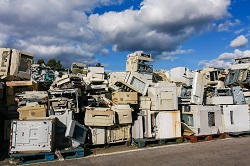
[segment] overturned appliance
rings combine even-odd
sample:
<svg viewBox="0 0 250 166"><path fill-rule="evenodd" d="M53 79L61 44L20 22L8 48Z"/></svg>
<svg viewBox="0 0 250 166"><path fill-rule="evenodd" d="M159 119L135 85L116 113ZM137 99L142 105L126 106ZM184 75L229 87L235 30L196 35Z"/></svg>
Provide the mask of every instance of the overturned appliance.
<svg viewBox="0 0 250 166"><path fill-rule="evenodd" d="M180 84L188 86L192 85L193 75L193 71L192 71L189 69L185 67L175 67L177 68L173 68L165 73L167 80L169 80L169 82L173 82L177 84Z"/></svg>
<svg viewBox="0 0 250 166"><path fill-rule="evenodd" d="M178 103L177 92L177 88L175 83L171 83L159 82L154 85L156 86L150 87L148 89L148 97L152 98L151 99L151 110L156 111L176 110L178 110Z"/></svg>
<svg viewBox="0 0 250 166"><path fill-rule="evenodd" d="M27 121L13 120L11 124L10 145L10 153L27 153L52 152L54 148L54 120L52 119L42 119L38 120L31 120Z"/></svg>
<svg viewBox="0 0 250 166"><path fill-rule="evenodd" d="M77 89L65 89L61 90L57 89L59 90L50 90L48 91L49 95L49 104L50 114L54 114L57 112L63 112L68 109L74 111L75 113L79 113L79 109L78 102L79 93L78 93Z"/></svg>
<svg viewBox="0 0 250 166"><path fill-rule="evenodd" d="M88 126L92 126L101 127L110 126L114 125L115 121L115 112L109 108L99 107L86 107L84 123Z"/></svg>
<svg viewBox="0 0 250 166"><path fill-rule="evenodd" d="M191 105L189 106L183 106L182 115L182 121L185 123L183 124L184 130L184 135L193 135L197 136L204 135L210 135L224 133L221 110L220 106L211 106L195 105Z"/></svg>
<svg viewBox="0 0 250 166"><path fill-rule="evenodd" d="M12 80L30 80L30 69L33 62L33 55L29 53L23 51L15 50L17 49L4 48L0 48L0 57L1 55L0 62L1 66L0 67L0 75L1 79L5 79L6 77Z"/></svg>
<svg viewBox="0 0 250 166"><path fill-rule="evenodd" d="M248 131L250 130L249 123L249 115L248 110L249 106L247 105L224 105L220 107L222 107L223 111L222 118L223 116L224 131L227 133L238 133Z"/></svg>
<svg viewBox="0 0 250 166"><path fill-rule="evenodd" d="M140 112L142 113L140 114L139 114L132 127L132 137L135 139L150 138L161 139L176 138L181 137L181 126L180 115L180 111L163 111L157 112L155 111L145 110Z"/></svg>
<svg viewBox="0 0 250 166"><path fill-rule="evenodd" d="M125 82L131 86L135 89L137 89L135 90L143 95L146 95L149 85L152 84L152 74L143 74L135 72L128 72L125 79Z"/></svg>

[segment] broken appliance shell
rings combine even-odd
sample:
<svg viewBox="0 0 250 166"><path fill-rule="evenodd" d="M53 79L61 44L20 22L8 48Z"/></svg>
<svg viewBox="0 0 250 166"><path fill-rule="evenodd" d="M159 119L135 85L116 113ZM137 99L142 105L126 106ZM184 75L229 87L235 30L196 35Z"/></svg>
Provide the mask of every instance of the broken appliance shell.
<svg viewBox="0 0 250 166"><path fill-rule="evenodd" d="M18 79L16 80L30 80L30 72L31 66L33 62L33 55L29 53L24 51L20 51L15 49L5 48L0 48L0 57L1 55L0 62L1 66L0 67L0 76L1 78L12 77L15 81L17 77Z"/></svg>
<svg viewBox="0 0 250 166"><path fill-rule="evenodd" d="M132 125L132 138L135 139L140 139L144 138L143 125L143 117L142 115L138 115L137 118L138 119L135 119Z"/></svg>
<svg viewBox="0 0 250 166"><path fill-rule="evenodd" d="M154 85L156 86L153 87L149 87L148 90L148 97L152 98L151 99L151 110L155 111L172 110L177 110L178 108L178 107L177 88L175 83L170 83L160 82Z"/></svg>
<svg viewBox="0 0 250 166"><path fill-rule="evenodd" d="M115 143L129 141L131 137L130 130L131 129L131 125L130 124L128 125L121 125L112 127L108 127L107 130L107 139L106 137L107 143Z"/></svg>
<svg viewBox="0 0 250 166"><path fill-rule="evenodd" d="M233 99L233 97L231 96L215 96L211 97L207 97L206 100L206 104L209 105L225 105L223 104L227 105L234 104Z"/></svg>
<svg viewBox="0 0 250 166"><path fill-rule="evenodd" d="M40 120L31 120L27 121L13 120L11 124L11 128L10 149L10 153L34 153L45 152L49 152L53 151L54 141L54 120L52 119L42 119Z"/></svg>
<svg viewBox="0 0 250 166"><path fill-rule="evenodd" d="M106 131L105 127L90 127L92 144L95 145L101 145L106 143Z"/></svg>
<svg viewBox="0 0 250 166"><path fill-rule="evenodd" d="M147 80L143 74L135 72L128 72L125 79L125 82L130 85L134 88L140 93L143 95L146 95L148 88L150 84L150 81L148 79Z"/></svg>
<svg viewBox="0 0 250 166"><path fill-rule="evenodd" d="M148 97L144 96L140 96L139 99L139 109L142 110L150 110L151 108L151 99Z"/></svg>
<svg viewBox="0 0 250 166"><path fill-rule="evenodd" d="M225 105L221 106L223 109L223 115L222 113L224 127L224 131L228 133L239 132L249 131L250 130L249 123L249 115L248 111L249 107L248 105Z"/></svg>
<svg viewBox="0 0 250 166"><path fill-rule="evenodd" d="M116 112L118 116L118 120L117 123L120 124L131 124L132 122L132 110L130 106L128 105L115 105L111 107L112 110Z"/></svg>
<svg viewBox="0 0 250 166"><path fill-rule="evenodd" d="M17 109L17 110L19 113L19 120L34 119L32 118L42 117L46 117L47 110L45 105L38 105L34 106L24 106Z"/></svg>
<svg viewBox="0 0 250 166"><path fill-rule="evenodd" d="M112 95L112 102L115 104L138 104L138 93L136 92L113 92Z"/></svg>
<svg viewBox="0 0 250 166"><path fill-rule="evenodd" d="M94 82L103 82L104 80L104 67L96 67L90 66L92 67L88 67L88 70L87 77L91 83Z"/></svg>
<svg viewBox="0 0 250 166"><path fill-rule="evenodd" d="M205 74L203 73L198 72L194 72L194 76L192 85L191 98L191 104L202 104L203 102L204 91L205 81L206 81L205 78Z"/></svg>
<svg viewBox="0 0 250 166"><path fill-rule="evenodd" d="M85 116L85 120L84 118L85 125L90 126L100 126L98 127L106 126L110 126L114 125L114 122L115 112L110 109L111 108L95 107L86 107Z"/></svg>
<svg viewBox="0 0 250 166"><path fill-rule="evenodd" d="M224 129L222 121L222 115L220 106L211 106L195 105L191 105L186 107L189 109L186 109L182 110L182 119L187 126L191 132L193 132L195 136L204 135L210 135L215 134L224 133ZM185 132L184 130L184 135L186 135Z"/></svg>
<svg viewBox="0 0 250 166"><path fill-rule="evenodd" d="M88 129L89 128L87 128L83 125L82 125L76 121L75 120L71 120L68 126L67 127L66 134L65 132L65 137L68 137L82 144L86 143L85 142Z"/></svg>

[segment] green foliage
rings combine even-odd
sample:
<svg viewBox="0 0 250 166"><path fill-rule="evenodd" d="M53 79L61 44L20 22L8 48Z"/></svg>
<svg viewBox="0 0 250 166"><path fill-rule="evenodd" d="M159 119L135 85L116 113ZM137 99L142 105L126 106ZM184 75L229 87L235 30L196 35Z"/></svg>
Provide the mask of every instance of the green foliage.
<svg viewBox="0 0 250 166"><path fill-rule="evenodd" d="M41 58L37 60L37 64L42 65L40 64L45 64L45 61Z"/></svg>
<svg viewBox="0 0 250 166"><path fill-rule="evenodd" d="M51 59L47 62L47 66L51 67L51 69L56 70L60 70L64 69L64 68L61 63L60 60L56 61L55 59Z"/></svg>

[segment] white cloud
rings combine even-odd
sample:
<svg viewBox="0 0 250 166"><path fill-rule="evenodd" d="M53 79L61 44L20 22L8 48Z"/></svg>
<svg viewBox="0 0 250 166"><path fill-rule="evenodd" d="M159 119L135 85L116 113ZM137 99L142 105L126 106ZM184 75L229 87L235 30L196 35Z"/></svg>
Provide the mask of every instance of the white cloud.
<svg viewBox="0 0 250 166"><path fill-rule="evenodd" d="M240 25L241 21L240 23L240 20L236 19L233 21L228 20L223 23L220 23L218 26L218 31L221 32L226 31L230 31L230 27L231 28L235 26Z"/></svg>
<svg viewBox="0 0 250 166"><path fill-rule="evenodd" d="M131 51L137 50L164 51L173 51L185 40L195 33L199 32L213 20L219 19L228 14L227 12L227 8L230 4L230 0L174 0L176 1L168 0L144 0L141 4L141 8L138 10L128 9L121 12L108 12L101 15L97 14L94 14L89 17L90 27L101 33L104 42L114 45L114 50L124 51L122 50Z"/></svg>
<svg viewBox="0 0 250 166"><path fill-rule="evenodd" d="M227 9L230 4L230 0L174 0L146 0L142 1L140 9L136 10L132 8L119 12L107 12L103 14L91 14L96 7L113 4L121 4L123 0L116 1L110 0L51 0L47 1L41 0L0 0L0 47L12 47L32 52L38 57L50 58L55 57L69 65L72 61L80 61L92 63L98 62L94 55L97 53L106 54L110 53L105 47L110 44L115 51L133 51L137 50L154 51L159 55L173 52L178 49L181 44L191 36L201 32L205 28L213 21L221 18L228 14Z"/></svg>
<svg viewBox="0 0 250 166"><path fill-rule="evenodd" d="M239 58L250 57L250 50L240 51L242 50L236 49L235 49L233 53L223 53L220 55L215 59L209 60L211 61L205 60L200 61L199 65L201 66L208 67L226 68L229 68L232 64L233 60Z"/></svg>
<svg viewBox="0 0 250 166"><path fill-rule="evenodd" d="M161 60L168 60L173 61L177 59L179 59L174 55L179 55L191 53L193 50L191 49L184 50L182 49L176 49L178 50L167 52L166 51L162 52L159 56L156 56Z"/></svg>
<svg viewBox="0 0 250 166"><path fill-rule="evenodd" d="M230 42L230 46L234 48L244 47L248 42L248 39L243 35L241 35L235 38L235 39Z"/></svg>

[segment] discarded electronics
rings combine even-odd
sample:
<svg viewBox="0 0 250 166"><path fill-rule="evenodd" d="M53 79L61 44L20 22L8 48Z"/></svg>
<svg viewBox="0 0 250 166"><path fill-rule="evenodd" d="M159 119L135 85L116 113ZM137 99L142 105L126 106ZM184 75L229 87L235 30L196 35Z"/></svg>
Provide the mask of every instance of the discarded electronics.
<svg viewBox="0 0 250 166"><path fill-rule="evenodd" d="M123 105L115 105L110 108L116 112L118 116L118 120L116 120L118 124L131 124L132 122L132 111L131 107L127 104Z"/></svg>
<svg viewBox="0 0 250 166"><path fill-rule="evenodd" d="M0 48L0 56L1 54L0 62L1 66L0 67L0 75L1 79L3 79L7 77L11 77L13 81L14 80L30 80L30 69L33 62L33 55L29 53L23 51L15 50L17 49L4 48Z"/></svg>
<svg viewBox="0 0 250 166"><path fill-rule="evenodd" d="M178 103L177 92L177 88L175 83L171 83L159 82L154 85L156 86L150 87L148 89L148 97L152 98L151 99L151 110L155 111L178 110Z"/></svg>
<svg viewBox="0 0 250 166"><path fill-rule="evenodd" d="M187 86L188 86L192 85L193 77L193 71L192 71L189 69L185 67L175 67L177 68L172 68L172 69L166 72L166 76L170 82L174 82L178 84L178 83L185 84Z"/></svg>
<svg viewBox="0 0 250 166"><path fill-rule="evenodd" d="M191 98L191 104L203 104L204 89L206 81L205 76L205 74L200 72L194 72L194 76L192 85Z"/></svg>
<svg viewBox="0 0 250 166"><path fill-rule="evenodd" d="M35 105L33 106L23 106L17 109L17 110L19 114L19 120L23 120L32 119L39 117L46 117L47 113L47 109L45 105Z"/></svg>
<svg viewBox="0 0 250 166"><path fill-rule="evenodd" d="M79 107L78 100L79 94L77 89L59 89L55 90L50 90L48 91L49 97L49 106L50 112L63 112L68 109L69 109L75 112L75 113L79 113Z"/></svg>
<svg viewBox="0 0 250 166"><path fill-rule="evenodd" d="M239 86L234 86L236 87L232 87L232 91L234 102L234 104L238 105L239 104L245 104L246 102L245 103L245 98L241 87Z"/></svg>
<svg viewBox="0 0 250 166"><path fill-rule="evenodd" d="M140 73L132 72L128 72L125 79L125 82L130 85L134 88L140 93L143 95L146 95L148 88L150 84L150 78L148 78L153 76L151 75L147 75L150 77L147 77L147 76Z"/></svg>
<svg viewBox="0 0 250 166"><path fill-rule="evenodd" d="M248 111L249 107L248 105L224 105L220 107L222 107L223 111L222 118L223 116L224 131L227 133L238 133L248 131L250 130L249 123L249 115Z"/></svg>
<svg viewBox="0 0 250 166"><path fill-rule="evenodd" d="M93 145L101 145L106 143L106 131L105 127L90 127L91 135L90 134L91 138L91 141Z"/></svg>
<svg viewBox="0 0 250 166"><path fill-rule="evenodd" d="M138 93L136 92L113 92L112 95L112 102L115 104L138 104Z"/></svg>
<svg viewBox="0 0 250 166"><path fill-rule="evenodd" d="M131 127L130 123L129 125L122 125L110 127L108 127L106 133L107 131L107 139L106 137L107 143L115 143L129 141L131 138L130 131Z"/></svg>
<svg viewBox="0 0 250 166"><path fill-rule="evenodd" d="M143 138L147 138L164 139L181 137L181 126L180 115L180 111L162 111L158 112L147 110L146 110L139 114L132 127L132 136L134 139Z"/></svg>
<svg viewBox="0 0 250 166"><path fill-rule="evenodd" d="M38 65L40 64L33 64L31 67L31 77L32 81L39 82L50 82L52 83L54 81L55 77L55 73L50 67L43 65L45 64Z"/></svg>
<svg viewBox="0 0 250 166"><path fill-rule="evenodd" d="M11 124L10 146L10 153L27 153L25 152L34 153L45 152L49 152L53 151L54 145L54 120L52 119L43 119L39 120L31 120L27 121L13 120Z"/></svg>
<svg viewBox="0 0 250 166"><path fill-rule="evenodd" d="M113 89L118 90L118 87L116 86L115 85L116 82L119 81L124 81L126 76L126 72L113 72L109 74L109 81L108 79L109 83L109 87Z"/></svg>
<svg viewBox="0 0 250 166"><path fill-rule="evenodd" d="M150 54L146 54L141 51L137 51L127 56L126 69L127 72L145 72L152 73L153 71L153 69L152 65L147 64L148 62L152 62L152 55Z"/></svg>
<svg viewBox="0 0 250 166"><path fill-rule="evenodd" d="M197 136L204 135L210 135L224 133L222 118L222 115L220 106L211 106L195 105L191 105L189 106L183 106L182 115L182 119L185 124L184 125L184 135L193 135Z"/></svg>
<svg viewBox="0 0 250 166"><path fill-rule="evenodd" d="M104 126L110 126L114 125L115 117L115 112L110 109L111 108L95 107L86 107L85 114L84 124L88 126L96 126L100 127Z"/></svg>
<svg viewBox="0 0 250 166"><path fill-rule="evenodd" d="M207 96L206 100L206 104L209 105L227 105L234 104L233 96L232 92L230 88L226 88L222 89L215 88L213 92L208 96Z"/></svg>
<svg viewBox="0 0 250 166"><path fill-rule="evenodd" d="M78 75L67 74L63 74L65 75L59 76L57 77L51 86L50 90L51 89L68 89L77 88L81 89L84 88L84 83L82 77Z"/></svg>
<svg viewBox="0 0 250 166"><path fill-rule="evenodd" d="M71 138L71 139L76 141L82 144L86 143L85 142L88 129L83 125L82 125L76 121L75 120L71 120L69 124L67 125L67 129L65 135L65 136Z"/></svg>
<svg viewBox="0 0 250 166"><path fill-rule="evenodd" d="M88 72L88 70L87 65L80 63L72 63L71 68L71 72L74 74L81 74L86 77Z"/></svg>
<svg viewBox="0 0 250 166"><path fill-rule="evenodd" d="M48 95L47 91L25 91L21 93L17 93L16 96L15 100L17 101L18 105L19 106L23 106L36 105L40 104L38 105L47 105L48 101Z"/></svg>
<svg viewBox="0 0 250 166"><path fill-rule="evenodd" d="M90 83L97 82L104 82L104 67L99 67L89 66L88 69L87 77L90 82Z"/></svg>

